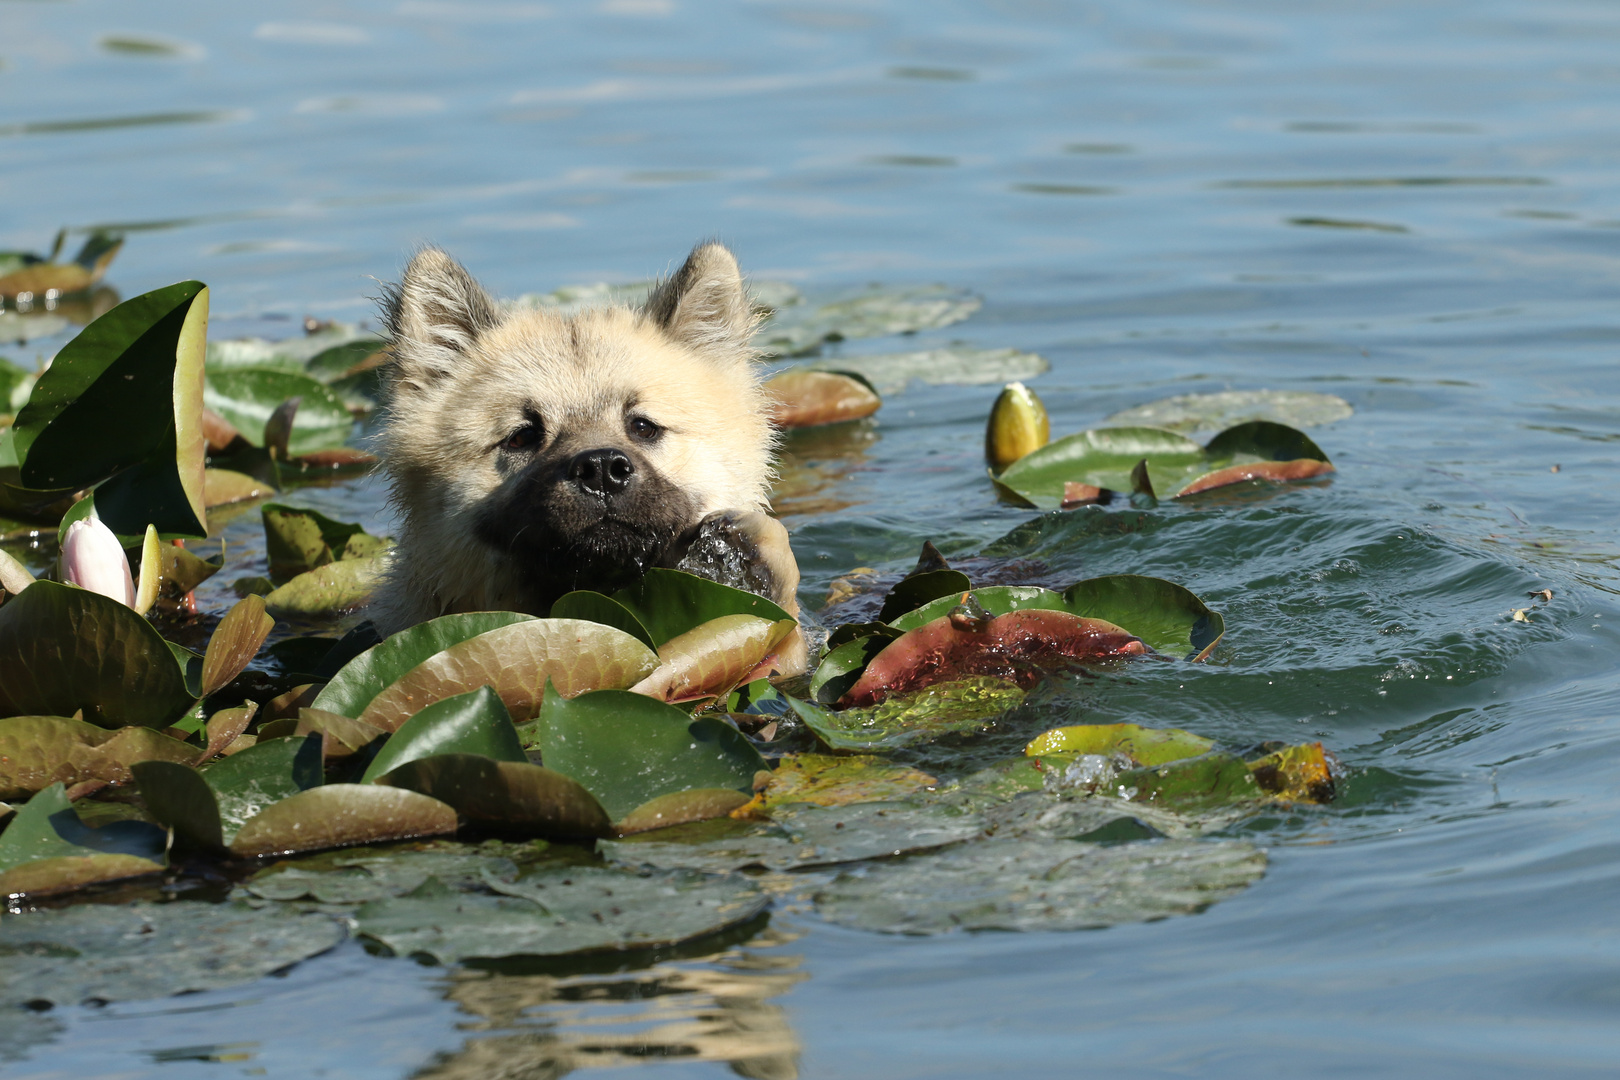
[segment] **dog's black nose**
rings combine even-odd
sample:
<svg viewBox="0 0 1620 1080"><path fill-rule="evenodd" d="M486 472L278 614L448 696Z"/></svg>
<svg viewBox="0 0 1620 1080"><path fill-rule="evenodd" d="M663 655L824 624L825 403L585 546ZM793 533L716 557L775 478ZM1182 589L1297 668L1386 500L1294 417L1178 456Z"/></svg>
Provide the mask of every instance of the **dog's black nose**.
<svg viewBox="0 0 1620 1080"><path fill-rule="evenodd" d="M610 448L601 448L583 452L575 456L569 463L567 475L568 479L584 492L605 497L623 492L629 485L635 471L633 463L622 451Z"/></svg>

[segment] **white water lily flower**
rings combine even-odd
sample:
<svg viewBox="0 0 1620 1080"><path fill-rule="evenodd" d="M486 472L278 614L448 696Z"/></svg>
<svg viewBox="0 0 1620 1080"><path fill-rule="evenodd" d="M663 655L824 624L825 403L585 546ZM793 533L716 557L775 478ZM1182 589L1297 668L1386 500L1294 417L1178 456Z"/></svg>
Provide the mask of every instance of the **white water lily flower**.
<svg viewBox="0 0 1620 1080"><path fill-rule="evenodd" d="M115 534L98 519L91 517L71 523L62 544L61 562L64 581L109 597L133 608L137 598L129 563Z"/></svg>

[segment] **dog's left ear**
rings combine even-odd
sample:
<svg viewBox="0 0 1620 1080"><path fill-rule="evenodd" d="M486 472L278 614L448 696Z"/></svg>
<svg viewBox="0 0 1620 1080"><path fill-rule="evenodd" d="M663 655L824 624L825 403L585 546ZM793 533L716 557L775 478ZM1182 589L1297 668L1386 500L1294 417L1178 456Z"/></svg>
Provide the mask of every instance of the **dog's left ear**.
<svg viewBox="0 0 1620 1080"><path fill-rule="evenodd" d="M758 322L747 297L736 260L729 250L718 242L697 246L677 273L656 287L645 304L646 315L676 340L707 356L745 362L754 356L750 343Z"/></svg>

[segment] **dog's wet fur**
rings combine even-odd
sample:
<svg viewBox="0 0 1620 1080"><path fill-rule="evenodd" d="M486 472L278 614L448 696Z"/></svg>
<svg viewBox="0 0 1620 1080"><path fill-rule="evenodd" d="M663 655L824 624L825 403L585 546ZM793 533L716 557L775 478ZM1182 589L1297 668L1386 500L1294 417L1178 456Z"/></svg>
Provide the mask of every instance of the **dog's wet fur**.
<svg viewBox="0 0 1620 1080"><path fill-rule="evenodd" d="M401 523L392 568L370 614L385 634L445 613L510 609L545 616L556 599L574 588L612 592L656 565L696 569L738 561L715 557L715 551L746 552L747 579L731 583L764 593L796 613L797 571L780 524L766 515L774 440L750 342L757 323L733 255L720 244L698 246L677 273L657 286L641 308L607 307L566 314L544 309L502 310L459 264L436 248L419 252L383 300L390 353L387 414L378 445Z"/></svg>

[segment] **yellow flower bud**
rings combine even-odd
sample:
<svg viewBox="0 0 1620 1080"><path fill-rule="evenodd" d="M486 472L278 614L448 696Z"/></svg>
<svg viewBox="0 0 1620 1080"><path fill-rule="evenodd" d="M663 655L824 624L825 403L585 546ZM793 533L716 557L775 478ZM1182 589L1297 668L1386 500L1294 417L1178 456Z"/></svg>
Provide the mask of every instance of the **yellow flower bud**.
<svg viewBox="0 0 1620 1080"><path fill-rule="evenodd" d="M1023 456L1047 444L1050 438L1050 426L1047 414L1039 398L1019 381L1006 385L991 409L986 431L985 452L991 471L998 474Z"/></svg>

